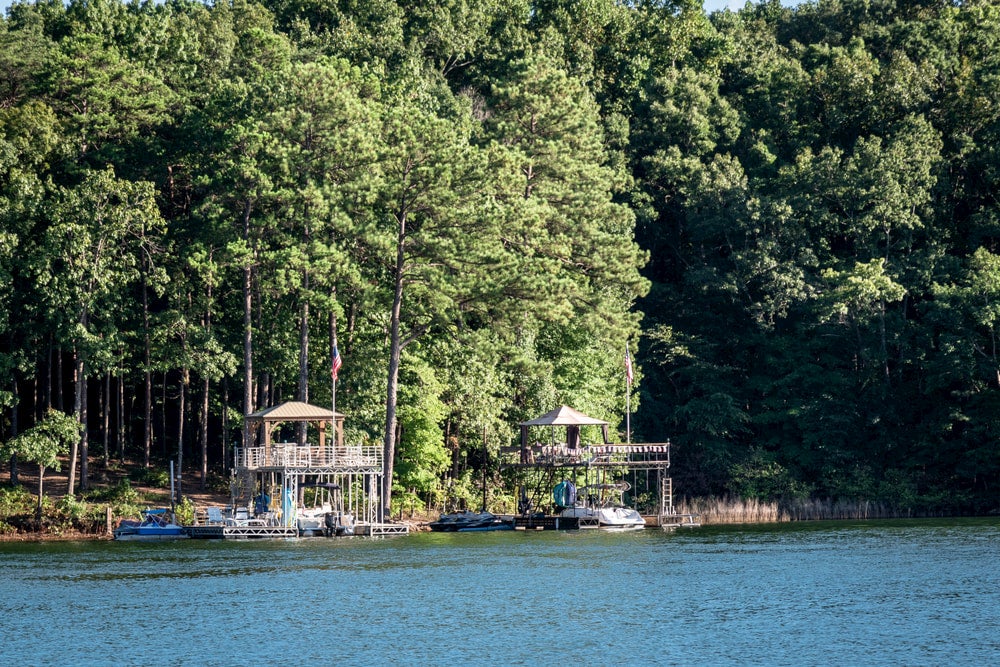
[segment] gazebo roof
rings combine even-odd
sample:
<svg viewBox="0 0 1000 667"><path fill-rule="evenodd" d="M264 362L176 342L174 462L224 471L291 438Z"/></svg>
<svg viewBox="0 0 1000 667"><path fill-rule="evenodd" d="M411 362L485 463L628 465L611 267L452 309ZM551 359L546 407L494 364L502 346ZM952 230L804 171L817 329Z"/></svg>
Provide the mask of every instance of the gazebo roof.
<svg viewBox="0 0 1000 667"><path fill-rule="evenodd" d="M289 401L247 415L246 419L256 421L275 422L290 421L294 422L307 421L331 421L333 414L331 409L323 408L299 401ZM337 420L343 419L344 415L336 413Z"/></svg>
<svg viewBox="0 0 1000 667"><path fill-rule="evenodd" d="M608 422L590 417L574 409L567 406L561 406L561 407L551 411L535 419L521 423L520 426L571 426L594 425L607 425Z"/></svg>

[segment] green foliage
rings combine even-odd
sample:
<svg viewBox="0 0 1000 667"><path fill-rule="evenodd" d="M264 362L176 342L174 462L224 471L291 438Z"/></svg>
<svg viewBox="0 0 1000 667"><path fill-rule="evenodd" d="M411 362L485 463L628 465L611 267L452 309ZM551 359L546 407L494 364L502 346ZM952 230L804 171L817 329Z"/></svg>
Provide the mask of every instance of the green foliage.
<svg viewBox="0 0 1000 667"><path fill-rule="evenodd" d="M175 507L175 519L178 525L190 526L194 524L196 507L193 500L185 496Z"/></svg>
<svg viewBox="0 0 1000 667"><path fill-rule="evenodd" d="M58 500L55 504L55 508L63 517L63 521L68 525L81 521L87 516L90 506L88 502L78 499L73 496L67 494Z"/></svg>
<svg viewBox="0 0 1000 667"><path fill-rule="evenodd" d="M397 488L413 497L401 502L402 506L409 507L420 502L419 498L433 498L439 488L441 475L452 461L444 445L442 422L446 412L446 405L440 399L445 387L436 377L433 368L413 355L409 355L402 376L401 407L399 413L399 427L401 434L398 450L394 481Z"/></svg>
<svg viewBox="0 0 1000 667"><path fill-rule="evenodd" d="M730 486L732 493L741 498L749 500L770 501L803 499L809 496L808 490L802 483L795 480L787 469L760 451L752 453L746 460L732 466L730 470Z"/></svg>
<svg viewBox="0 0 1000 667"><path fill-rule="evenodd" d="M26 514L34 510L37 499L28 490L21 486L16 486L0 485L0 518L6 518L20 514Z"/></svg>
<svg viewBox="0 0 1000 667"><path fill-rule="evenodd" d="M34 426L4 443L0 443L0 457L7 458L16 454L20 459L37 464L43 468L60 469L59 456L68 452L70 446L80 434L81 426L73 417L55 410L50 410L44 419Z"/></svg>
<svg viewBox="0 0 1000 667"><path fill-rule="evenodd" d="M128 478L123 478L113 485L108 486L102 489L91 491L85 496L93 507L100 503L111 507L113 515L117 517L139 517L142 501L139 494L132 486Z"/></svg>
<svg viewBox="0 0 1000 667"><path fill-rule="evenodd" d="M134 469L130 475L131 480L137 484L144 486L159 488L170 488L170 476L168 470L151 467L152 468Z"/></svg>
<svg viewBox="0 0 1000 667"><path fill-rule="evenodd" d="M620 425L624 407L621 350L638 342L632 401L635 437L674 442L676 486L693 495L739 490L756 498L816 493L899 500L899 507L991 508L1000 479L1000 339L998 293L1000 146L1000 16L994 3L761 3L707 17L697 2L311 1L130 4L111 1L13 4L0 32L0 365L2 404L31 395L24 378L55 376L54 358L83 370L74 395L82 415L89 383L109 371L141 409L147 372L160 384L149 423L121 434L128 455L145 448L132 438L148 427L163 450L190 460L194 433L214 474L228 467L238 432L243 412L298 395L321 405L329 399L329 327L334 316L345 366L337 397L351 440L398 446L396 489L410 506L472 500L478 473L492 474L492 452L517 437L511 424L564 402ZM54 467L74 435L48 418L0 442L3 455ZM166 488L164 471L135 481Z"/></svg>

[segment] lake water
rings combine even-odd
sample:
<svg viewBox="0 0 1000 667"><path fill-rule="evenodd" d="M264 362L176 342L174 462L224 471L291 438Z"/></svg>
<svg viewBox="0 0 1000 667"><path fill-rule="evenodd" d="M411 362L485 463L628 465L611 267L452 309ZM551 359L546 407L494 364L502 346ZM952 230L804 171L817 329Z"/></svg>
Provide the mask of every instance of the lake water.
<svg viewBox="0 0 1000 667"><path fill-rule="evenodd" d="M10 665L468 665L833 665L992 665L1000 662L1000 519L980 520L807 523L759 526L705 527L671 533L655 530L616 534L595 531L422 534L383 539L354 538L275 541L188 541L149 544L104 542L0 544L0 656Z"/></svg>

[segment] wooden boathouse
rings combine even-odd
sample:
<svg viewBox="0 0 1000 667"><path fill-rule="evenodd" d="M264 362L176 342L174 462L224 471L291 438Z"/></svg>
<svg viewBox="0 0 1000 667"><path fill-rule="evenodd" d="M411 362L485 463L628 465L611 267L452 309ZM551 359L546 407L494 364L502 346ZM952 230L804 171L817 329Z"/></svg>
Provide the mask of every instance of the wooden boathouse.
<svg viewBox="0 0 1000 667"><path fill-rule="evenodd" d="M407 534L406 524L380 522L377 512L381 506L382 456L380 447L344 444L343 414L294 400L245 416L246 432L250 434L249 445L235 448L231 484L231 505L225 508L206 508L203 521L189 529L192 538L276 538L315 535L354 535L377 536ZM297 432L299 424L305 424L307 437L314 436L314 442L273 441L281 426L292 425Z"/></svg>
<svg viewBox="0 0 1000 667"><path fill-rule="evenodd" d="M562 406L537 418L520 424L520 447L502 449L501 469L509 471L516 479L519 487L518 513L512 518L516 529L551 529L583 527L573 517L560 516L555 511L551 490L562 480L575 480L595 505L611 501L601 493L609 489L621 492L625 504L640 512L647 526L669 528L699 526L696 515L677 514L673 501L673 484L670 475L670 443L613 443L609 441L608 422L590 417L568 406ZM549 437L541 439L532 439L540 428Z"/></svg>

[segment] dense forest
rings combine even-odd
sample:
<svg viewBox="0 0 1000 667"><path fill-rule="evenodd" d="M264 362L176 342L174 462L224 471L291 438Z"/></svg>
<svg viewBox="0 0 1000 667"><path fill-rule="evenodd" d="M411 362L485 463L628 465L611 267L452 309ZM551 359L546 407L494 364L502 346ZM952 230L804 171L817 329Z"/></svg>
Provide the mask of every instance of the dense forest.
<svg viewBox="0 0 1000 667"><path fill-rule="evenodd" d="M95 467L175 461L202 483L225 471L246 413L289 399L331 405L331 356L341 354L335 407L346 416L347 440L379 443L394 466L392 502L435 505L469 490L516 435L515 424L564 403L625 429L625 346L637 360L631 397L633 440L674 443L674 484L682 495L872 500L907 509L964 512L995 511L1000 475L1000 6L998 0L821 0L786 9L776 0L707 16L697 0L254 0L137 2L40 0L14 3L0 24L0 440L13 471L39 454L16 445L54 409L86 426L68 449L70 493L87 491Z"/></svg>

